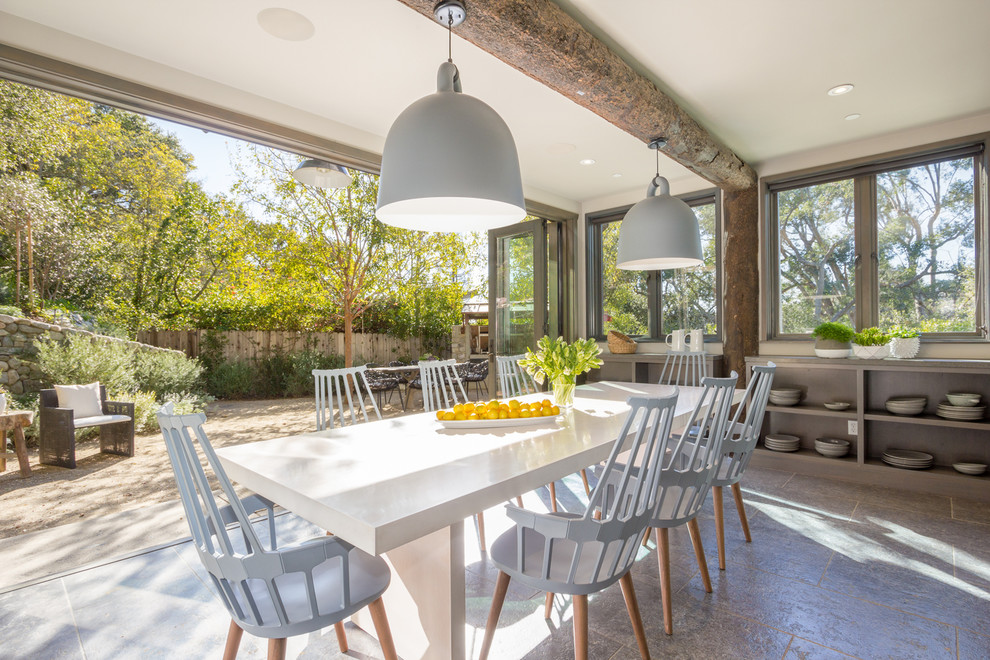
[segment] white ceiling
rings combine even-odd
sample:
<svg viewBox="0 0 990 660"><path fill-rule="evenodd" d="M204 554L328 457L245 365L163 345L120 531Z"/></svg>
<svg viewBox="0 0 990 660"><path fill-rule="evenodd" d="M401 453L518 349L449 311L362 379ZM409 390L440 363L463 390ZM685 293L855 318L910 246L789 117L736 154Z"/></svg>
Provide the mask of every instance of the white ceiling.
<svg viewBox="0 0 990 660"><path fill-rule="evenodd" d="M589 23L740 156L754 164L774 157L990 110L990 58L986 57L985 30L990 23L990 3L977 0L805 0L707 0L559 0L583 14ZM446 58L446 30L394 0L85 0L0 0L0 42L232 109L379 153L391 121L411 102L435 90L436 67ZM465 91L492 105L508 123L517 142L527 197L573 209L582 201L645 187L652 173L653 155L638 140L455 36L454 59L461 70ZM257 12L272 6L291 8L315 24L315 37L305 41L282 41L259 28ZM705 187L704 182L669 160L661 168L677 190ZM845 97L827 97L826 89L848 81L857 88ZM863 114L856 122L842 119L852 111ZM594 166L579 165L584 157L597 160Z"/></svg>

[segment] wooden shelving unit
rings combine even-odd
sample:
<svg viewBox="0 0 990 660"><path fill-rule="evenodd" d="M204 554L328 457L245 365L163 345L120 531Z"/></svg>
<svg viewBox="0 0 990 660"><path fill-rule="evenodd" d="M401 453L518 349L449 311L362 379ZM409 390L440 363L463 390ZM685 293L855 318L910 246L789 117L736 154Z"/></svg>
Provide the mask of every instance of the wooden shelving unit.
<svg viewBox="0 0 990 660"><path fill-rule="evenodd" d="M773 388L799 388L805 393L800 404L792 407L768 405L763 433L787 433L801 437L801 449L795 453L773 452L760 446L752 460L757 465L862 482L990 501L990 475L976 477L957 473L950 465L959 461L990 463L990 420L964 421L944 419L934 414L947 391L979 392L985 401L990 400L990 360L870 360L775 356L747 358L747 366L774 362L777 367ZM889 466L879 459L887 448L925 451L935 456L935 467L927 470L907 470ZM893 396L925 396L928 400L924 413L917 416L898 416L885 411L884 402ZM824 457L813 450L815 437L847 438L853 445L849 456L839 459ZM824 408L825 401L848 401L853 405L843 412ZM856 423L856 433L850 433L849 422Z"/></svg>

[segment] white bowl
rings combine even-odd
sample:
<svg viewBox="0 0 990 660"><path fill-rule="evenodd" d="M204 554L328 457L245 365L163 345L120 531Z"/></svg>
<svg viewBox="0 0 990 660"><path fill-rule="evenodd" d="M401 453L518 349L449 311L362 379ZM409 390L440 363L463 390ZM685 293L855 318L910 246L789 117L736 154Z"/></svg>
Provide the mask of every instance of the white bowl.
<svg viewBox="0 0 990 660"><path fill-rule="evenodd" d="M961 462L953 464L953 468L961 473L971 475L982 475L987 470L987 465L979 463L967 463Z"/></svg>
<svg viewBox="0 0 990 660"><path fill-rule="evenodd" d="M823 349L815 348L814 351L817 357L833 359L840 358L848 358L851 354L851 349Z"/></svg>
<svg viewBox="0 0 990 660"><path fill-rule="evenodd" d="M826 409L839 411L848 409L852 404L848 402L836 401L831 402L826 402L823 404Z"/></svg>
<svg viewBox="0 0 990 660"><path fill-rule="evenodd" d="M966 407L976 406L980 401L981 395L973 393L963 393L955 392L953 393L947 393L946 397L951 404L955 406Z"/></svg>

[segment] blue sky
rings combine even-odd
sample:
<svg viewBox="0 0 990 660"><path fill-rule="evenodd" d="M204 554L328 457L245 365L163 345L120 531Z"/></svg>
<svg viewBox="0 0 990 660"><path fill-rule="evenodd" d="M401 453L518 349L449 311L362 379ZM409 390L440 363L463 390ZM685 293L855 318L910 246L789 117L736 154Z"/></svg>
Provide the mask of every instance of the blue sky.
<svg viewBox="0 0 990 660"><path fill-rule="evenodd" d="M195 168L192 178L200 182L208 193L213 194L222 193L228 195L235 180L233 169L230 162L230 155L238 141L232 138L160 119L149 117L149 121L177 137L185 150L193 155Z"/></svg>

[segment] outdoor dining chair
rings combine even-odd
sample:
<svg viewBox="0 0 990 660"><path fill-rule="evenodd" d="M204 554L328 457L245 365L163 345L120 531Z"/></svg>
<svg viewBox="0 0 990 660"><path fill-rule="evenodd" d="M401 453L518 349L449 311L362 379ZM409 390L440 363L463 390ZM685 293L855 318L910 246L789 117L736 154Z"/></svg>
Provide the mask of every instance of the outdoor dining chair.
<svg viewBox="0 0 990 660"><path fill-rule="evenodd" d="M466 392L470 393L472 382L475 386L476 395L475 400L481 399L482 395L481 391L483 386L487 397L488 391L487 380L489 373L489 364L487 359L482 361L465 363L458 366L459 374L465 385Z"/></svg>
<svg viewBox="0 0 990 660"><path fill-rule="evenodd" d="M225 660L234 660L244 631L269 640L268 658L280 660L285 657L287 637L306 634L334 625L344 653L347 649L341 621L368 606L386 659L397 659L382 598L392 576L384 559L369 555L336 537L322 536L284 547L277 547L273 503L255 494L240 498L236 493L204 431L205 414L176 415L170 402L159 411L158 418L195 548L210 577L210 581L231 617L224 655ZM267 548L261 543L247 512L266 509L270 540ZM215 498L201 455L229 504L223 505Z"/></svg>
<svg viewBox="0 0 990 660"><path fill-rule="evenodd" d="M492 545L491 557L499 572L480 653L481 660L487 659L510 581L516 579L528 587L573 596L574 657L582 660L588 657L588 595L598 592L619 581L641 655L646 660L650 655L630 573L642 538L656 505L660 468L670 434L670 428L677 397L677 393L663 398L632 397L628 401L631 408L604 468L602 480L597 484L583 514L532 512L509 504L505 509L516 526L501 535ZM641 458L638 466L618 461L620 454L626 451Z"/></svg>
<svg viewBox="0 0 990 660"><path fill-rule="evenodd" d="M382 419L367 373L367 366L363 366L326 370L312 370L315 386L317 430L333 429L335 416L339 425L343 426L362 421L370 421L368 410L369 405L376 419Z"/></svg>
<svg viewBox="0 0 990 660"><path fill-rule="evenodd" d="M370 391L377 396L378 409L383 409L386 403L390 403L393 394L397 394L403 410L405 412L405 402L399 389L400 382L398 378L387 373L376 370L377 364L373 363L367 363L365 375Z"/></svg>
<svg viewBox="0 0 990 660"><path fill-rule="evenodd" d="M521 359L525 358L525 354L506 356L496 356L496 364L500 391L503 397L513 397L540 392L539 388L527 371L518 364Z"/></svg>
<svg viewBox="0 0 990 660"><path fill-rule="evenodd" d="M417 362L420 369L420 378L423 396L424 408L427 412L432 412L440 409L451 408L459 403L467 402L467 396L460 378L455 367L457 361L450 359L448 360L431 360Z"/></svg>
<svg viewBox="0 0 990 660"><path fill-rule="evenodd" d="M712 481L712 492L715 518L719 565L720 570L725 570L725 545L722 488L727 486L731 487L742 529L747 543L752 541L741 492L740 482L752 456L761 432L769 394L776 368L772 361L765 366L754 366L743 400L738 406L730 424L721 451L719 463ZM745 416L744 421L740 421L743 412Z"/></svg>

